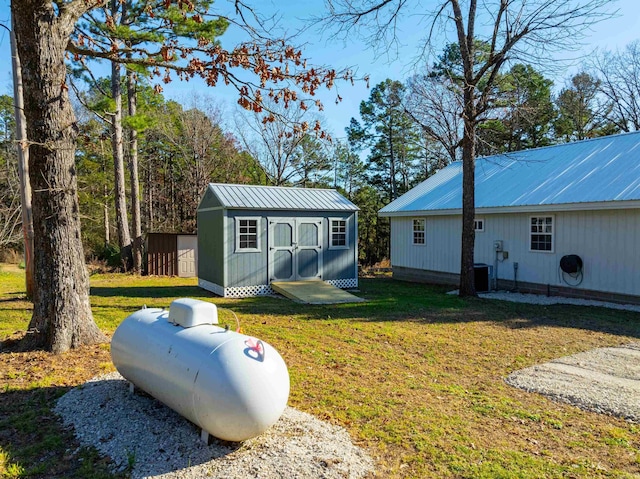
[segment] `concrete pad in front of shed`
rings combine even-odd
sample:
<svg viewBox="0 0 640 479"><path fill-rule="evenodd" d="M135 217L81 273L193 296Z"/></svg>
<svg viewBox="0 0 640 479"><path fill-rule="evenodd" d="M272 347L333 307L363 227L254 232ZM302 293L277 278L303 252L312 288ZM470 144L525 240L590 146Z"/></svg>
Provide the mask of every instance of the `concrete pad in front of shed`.
<svg viewBox="0 0 640 479"><path fill-rule="evenodd" d="M286 297L295 301L308 304L333 304L342 303L363 302L364 298L360 298L330 284L320 280L310 280L306 281L278 282L271 282L272 289Z"/></svg>
<svg viewBox="0 0 640 479"><path fill-rule="evenodd" d="M506 378L506 382L512 386L531 392L536 392L557 400L569 403L586 410L618 416L634 421L640 421L640 342L614 347L600 348L564 357L539 365L514 372Z"/></svg>

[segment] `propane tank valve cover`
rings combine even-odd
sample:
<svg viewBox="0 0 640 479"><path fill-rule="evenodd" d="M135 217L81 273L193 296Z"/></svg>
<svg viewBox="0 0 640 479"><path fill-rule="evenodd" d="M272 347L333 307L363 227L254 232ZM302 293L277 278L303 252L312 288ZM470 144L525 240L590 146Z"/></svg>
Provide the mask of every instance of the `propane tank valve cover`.
<svg viewBox="0 0 640 479"><path fill-rule="evenodd" d="M168 321L174 324L187 328L202 325L207 325L218 324L217 308L215 304L190 298L182 298L173 301L170 306L169 311Z"/></svg>

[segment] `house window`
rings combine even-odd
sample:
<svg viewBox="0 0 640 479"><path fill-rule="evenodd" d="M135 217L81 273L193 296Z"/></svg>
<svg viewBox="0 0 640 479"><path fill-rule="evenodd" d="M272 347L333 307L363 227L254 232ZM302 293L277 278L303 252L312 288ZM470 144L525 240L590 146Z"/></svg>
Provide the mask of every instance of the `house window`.
<svg viewBox="0 0 640 479"><path fill-rule="evenodd" d="M348 243L347 220L345 219L330 219L330 248L335 249L344 249L348 248Z"/></svg>
<svg viewBox="0 0 640 479"><path fill-rule="evenodd" d="M536 217L531 217L530 226L530 249L533 251L542 251L553 252L553 216L538 216Z"/></svg>
<svg viewBox="0 0 640 479"><path fill-rule="evenodd" d="M422 245L426 244L426 235L425 237L426 229L426 220L423 218L419 219L413 219L413 245Z"/></svg>
<svg viewBox="0 0 640 479"><path fill-rule="evenodd" d="M477 232L484 232L484 230L485 220L481 218L476 218L478 219L474 219L474 230Z"/></svg>
<svg viewBox="0 0 640 479"><path fill-rule="evenodd" d="M260 251L259 242L259 228L260 218L236 218L236 251L243 252L255 252Z"/></svg>

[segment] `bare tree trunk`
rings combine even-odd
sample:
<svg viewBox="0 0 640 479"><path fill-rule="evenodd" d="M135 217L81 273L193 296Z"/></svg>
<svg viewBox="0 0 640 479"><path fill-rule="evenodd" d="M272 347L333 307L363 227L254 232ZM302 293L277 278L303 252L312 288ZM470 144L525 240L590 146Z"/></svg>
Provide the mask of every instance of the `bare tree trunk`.
<svg viewBox="0 0 640 479"><path fill-rule="evenodd" d="M106 184L103 188L103 197L104 201L103 206L103 211L104 233L104 242L107 246L110 242L110 220L109 215L108 192Z"/></svg>
<svg viewBox="0 0 640 479"><path fill-rule="evenodd" d="M395 177L396 175L396 163L395 154L393 146L393 142L392 125L389 125L389 137L390 169L390 192L391 196L390 200L393 201L397 198L397 190Z"/></svg>
<svg viewBox="0 0 640 479"><path fill-rule="evenodd" d="M104 234L104 242L105 246L110 244L110 227L109 204L109 190L108 185L106 180L107 176L107 172L106 161L104 153L104 144L102 139L100 139L100 145L102 157L102 172L104 180L103 189L103 212Z"/></svg>
<svg viewBox="0 0 640 479"><path fill-rule="evenodd" d="M464 130L462 145L463 177L462 194L462 230L461 253L461 266L459 292L459 296L476 296L474 280L474 255L475 233L474 225L475 209L475 140L476 130L474 121L475 115L475 102L473 98L474 86L465 86L465 107Z"/></svg>
<svg viewBox="0 0 640 479"><path fill-rule="evenodd" d="M133 234L132 253L133 271L140 275L142 268L142 240L141 223L139 181L137 131L133 128L129 128L129 143L128 147L130 176L131 212ZM130 117L136 115L137 105L136 81L134 72L128 70L126 75L127 89L128 114ZM128 15L128 10L130 1L124 1L121 5L122 10L121 25L130 26L131 21Z"/></svg>
<svg viewBox="0 0 640 479"><path fill-rule="evenodd" d="M146 188L147 204L147 223L146 227L148 232L153 232L154 228L153 219L153 196L154 186L152 183L153 179L151 158L147 158L146 182L147 186Z"/></svg>
<svg viewBox="0 0 640 479"><path fill-rule="evenodd" d="M33 314L29 327L35 344L57 353L85 344L97 343L106 340L93 320L89 299L89 281L80 233L80 224L75 161L76 120L68 97L66 83L65 50L77 19L67 11L59 16L52 3L34 0L14 0L11 4L19 55L22 63L22 78L24 82L24 109L27 122L27 137L30 141L29 164L33 200L34 244L34 279L39 288L35 289Z"/></svg>
<svg viewBox="0 0 640 479"><path fill-rule="evenodd" d="M458 0L451 0L451 5L454 12L464 74L463 99L463 118L464 126L462 144L463 178L462 193L462 227L461 250L461 267L459 293L461 297L476 295L474 279L474 257L475 235L474 223L475 209L475 190L476 128L478 101L476 94L477 79L474 74L475 27L477 0L470 0L468 7L468 23L465 28L463 17Z"/></svg>
<svg viewBox="0 0 640 479"><path fill-rule="evenodd" d="M141 224L140 201L139 175L138 166L138 153L137 132L134 128L130 128L129 132L130 136L129 147L131 202L131 210L133 233L133 245L132 252L134 272L140 273L142 269L142 237ZM135 116L137 108L136 83L133 72L127 72L127 79L128 112L129 116Z"/></svg>
<svg viewBox="0 0 640 479"><path fill-rule="evenodd" d="M112 95L115 105L115 111L112 117L111 127L115 182L115 203L116 221L122 266L125 271L130 270L132 263L132 247L127 215L124 164L123 133L122 126L122 98L121 85L120 66L117 62L112 62L111 89Z"/></svg>
<svg viewBox="0 0 640 479"><path fill-rule="evenodd" d="M170 206L169 204L170 212L170 227L172 232L175 232L176 216L177 218L176 207L177 203L175 183L175 178L176 168L174 168L173 153L171 156L170 179L169 177L170 189L169 197L170 199Z"/></svg>
<svg viewBox="0 0 640 479"><path fill-rule="evenodd" d="M12 55L14 95L15 120L16 124L17 148L18 165L20 184L22 221L22 227L24 239L25 272L26 294L28 298L33 298L34 290L33 268L34 238L32 211L32 197L29 176L29 155L24 107L22 77L20 60L15 39L15 21L13 23L10 35Z"/></svg>

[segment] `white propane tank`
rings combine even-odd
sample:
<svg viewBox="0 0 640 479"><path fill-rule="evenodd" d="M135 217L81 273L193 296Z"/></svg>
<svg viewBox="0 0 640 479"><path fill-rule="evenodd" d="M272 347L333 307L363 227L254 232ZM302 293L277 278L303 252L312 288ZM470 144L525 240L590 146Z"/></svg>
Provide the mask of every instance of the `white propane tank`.
<svg viewBox="0 0 640 479"><path fill-rule="evenodd" d="M169 311L151 308L139 310L128 317L118 326L111 341L111 354L113 363L121 375L133 384L168 406L215 437L229 441L242 441L259 435L278 420L286 407L290 385L288 371L284 360L272 346L258 339L215 326L211 323L217 323L217 311L214 304L187 298L173 301Z"/></svg>

